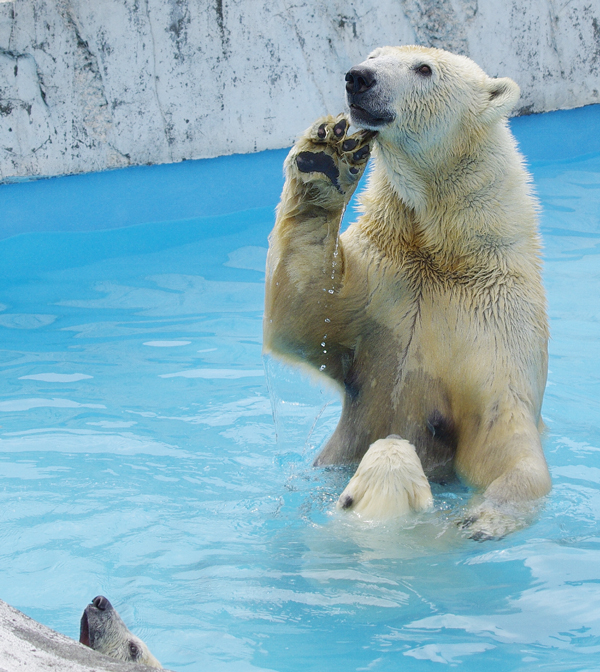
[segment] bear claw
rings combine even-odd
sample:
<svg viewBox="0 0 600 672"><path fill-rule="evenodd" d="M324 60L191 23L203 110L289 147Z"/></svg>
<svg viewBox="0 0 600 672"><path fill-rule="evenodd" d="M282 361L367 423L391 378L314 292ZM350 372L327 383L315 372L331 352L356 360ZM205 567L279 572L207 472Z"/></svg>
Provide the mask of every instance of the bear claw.
<svg viewBox="0 0 600 672"><path fill-rule="evenodd" d="M466 529L470 527L478 520L478 516L470 516L462 520L457 523L460 528L461 526L461 529Z"/></svg>
<svg viewBox="0 0 600 672"><path fill-rule="evenodd" d="M319 180L308 176L309 173L325 176L338 193L348 198L354 190L370 156L371 142L378 133L363 129L350 136L346 135L350 127L349 119L342 115L336 117L326 117L317 121L308 132L306 136L297 143L293 160L298 171L304 175L302 181L316 186ZM322 181L322 185L328 184Z"/></svg>

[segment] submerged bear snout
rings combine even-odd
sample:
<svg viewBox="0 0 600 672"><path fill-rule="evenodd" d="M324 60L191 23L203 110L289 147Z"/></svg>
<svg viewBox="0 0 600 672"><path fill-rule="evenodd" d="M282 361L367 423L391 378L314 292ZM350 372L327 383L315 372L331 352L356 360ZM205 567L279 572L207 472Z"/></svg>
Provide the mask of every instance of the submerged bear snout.
<svg viewBox="0 0 600 672"><path fill-rule="evenodd" d="M102 611L112 608L111 604L107 598L103 596L97 596L92 600L92 604L98 609Z"/></svg>
<svg viewBox="0 0 600 672"><path fill-rule="evenodd" d="M355 66L348 71L345 76L346 86L346 91L351 95L362 94L374 86L377 81L374 71L366 66Z"/></svg>

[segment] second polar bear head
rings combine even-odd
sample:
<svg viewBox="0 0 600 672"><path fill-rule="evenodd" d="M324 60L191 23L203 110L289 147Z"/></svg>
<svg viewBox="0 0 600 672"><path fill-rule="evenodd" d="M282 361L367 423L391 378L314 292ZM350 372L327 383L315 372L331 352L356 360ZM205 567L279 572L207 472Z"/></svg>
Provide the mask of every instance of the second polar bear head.
<svg viewBox="0 0 600 672"><path fill-rule="evenodd" d="M449 142L454 147L508 115L517 102L520 92L518 85L509 78L491 78L469 58L439 49L416 46L380 47L372 52L365 61L354 67L346 74L346 94L352 122L359 127L379 131L382 140L387 140L403 147L404 151L422 155L444 149Z"/></svg>
<svg viewBox="0 0 600 672"><path fill-rule="evenodd" d="M142 640L131 633L108 599L103 596L96 596L85 609L81 618L80 627L80 642L85 645L103 654L122 661L141 663L149 667L162 669L161 664L151 653L146 645Z"/></svg>

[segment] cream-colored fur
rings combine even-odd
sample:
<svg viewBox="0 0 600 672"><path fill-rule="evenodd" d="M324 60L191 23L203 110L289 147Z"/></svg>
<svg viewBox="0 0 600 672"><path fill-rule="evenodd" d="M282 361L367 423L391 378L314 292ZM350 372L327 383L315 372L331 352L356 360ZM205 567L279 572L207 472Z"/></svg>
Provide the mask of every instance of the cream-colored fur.
<svg viewBox="0 0 600 672"><path fill-rule="evenodd" d="M357 470L338 500L337 508L342 510L351 509L366 519L385 520L405 515L412 511L424 511L432 507L433 501L430 486L414 447L409 442L397 437L388 437L377 441L370 446L360 463Z"/></svg>
<svg viewBox="0 0 600 672"><path fill-rule="evenodd" d="M340 423L315 463L319 464L359 462L373 442L396 433L413 445L429 478L446 478L454 472L483 495L484 504L468 513L466 524L473 537L499 536L521 525L518 512L550 490L550 480L540 441L540 412L546 379L548 330L541 274L536 202L531 193L530 180L506 123L506 116L519 97L518 86L508 78L492 79L466 57L421 47L387 47L377 50L357 69L369 80L364 92L349 93L350 121L364 129L355 139L358 147L372 146L375 161L362 200L363 214L345 233L338 237L341 215L364 169L365 155L346 150L346 128L339 138L340 118L321 118L298 140L285 163L286 180L268 253L264 344L265 350L291 360L306 362L338 383L345 397ZM336 165L340 176L332 178L326 154ZM513 524L496 525L500 513L513 519ZM305 157L317 154L315 167Z"/></svg>
<svg viewBox="0 0 600 672"><path fill-rule="evenodd" d="M85 609L81 619L80 642L101 653L121 661L140 663L152 668L162 669L160 662L156 659L142 640L131 633L108 599L102 596L96 596Z"/></svg>

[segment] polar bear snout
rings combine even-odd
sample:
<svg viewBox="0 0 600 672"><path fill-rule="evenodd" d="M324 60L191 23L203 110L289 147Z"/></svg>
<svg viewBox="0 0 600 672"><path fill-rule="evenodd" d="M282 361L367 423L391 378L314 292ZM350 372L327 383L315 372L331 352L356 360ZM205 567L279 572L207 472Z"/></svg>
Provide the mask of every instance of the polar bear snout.
<svg viewBox="0 0 600 672"><path fill-rule="evenodd" d="M377 71L374 67L363 64L359 64L350 69L346 74L345 79L346 97L352 123L359 127L375 130L384 125L392 122L395 118L395 113L390 108L382 96L382 90Z"/></svg>
<svg viewBox="0 0 600 672"><path fill-rule="evenodd" d="M113 616L109 613L115 610L112 605L106 597L99 595L94 598L84 611L81 619L80 628L80 642L91 648L95 648L94 643L99 632L105 628L105 624Z"/></svg>
<svg viewBox="0 0 600 672"><path fill-rule="evenodd" d="M102 596L98 596L93 599L91 603L98 609L103 611L109 610L113 608L111 603L106 597Z"/></svg>
<svg viewBox="0 0 600 672"><path fill-rule="evenodd" d="M80 623L80 643L98 652L122 661L142 663L150 667L163 669L158 660L153 656L144 642L130 632L111 603L106 597L100 595L95 597L83 612Z"/></svg>
<svg viewBox="0 0 600 672"><path fill-rule="evenodd" d="M353 98L358 97L376 84L377 80L375 73L371 68L359 65L354 67L346 73L345 79L346 83L346 89L348 96Z"/></svg>

